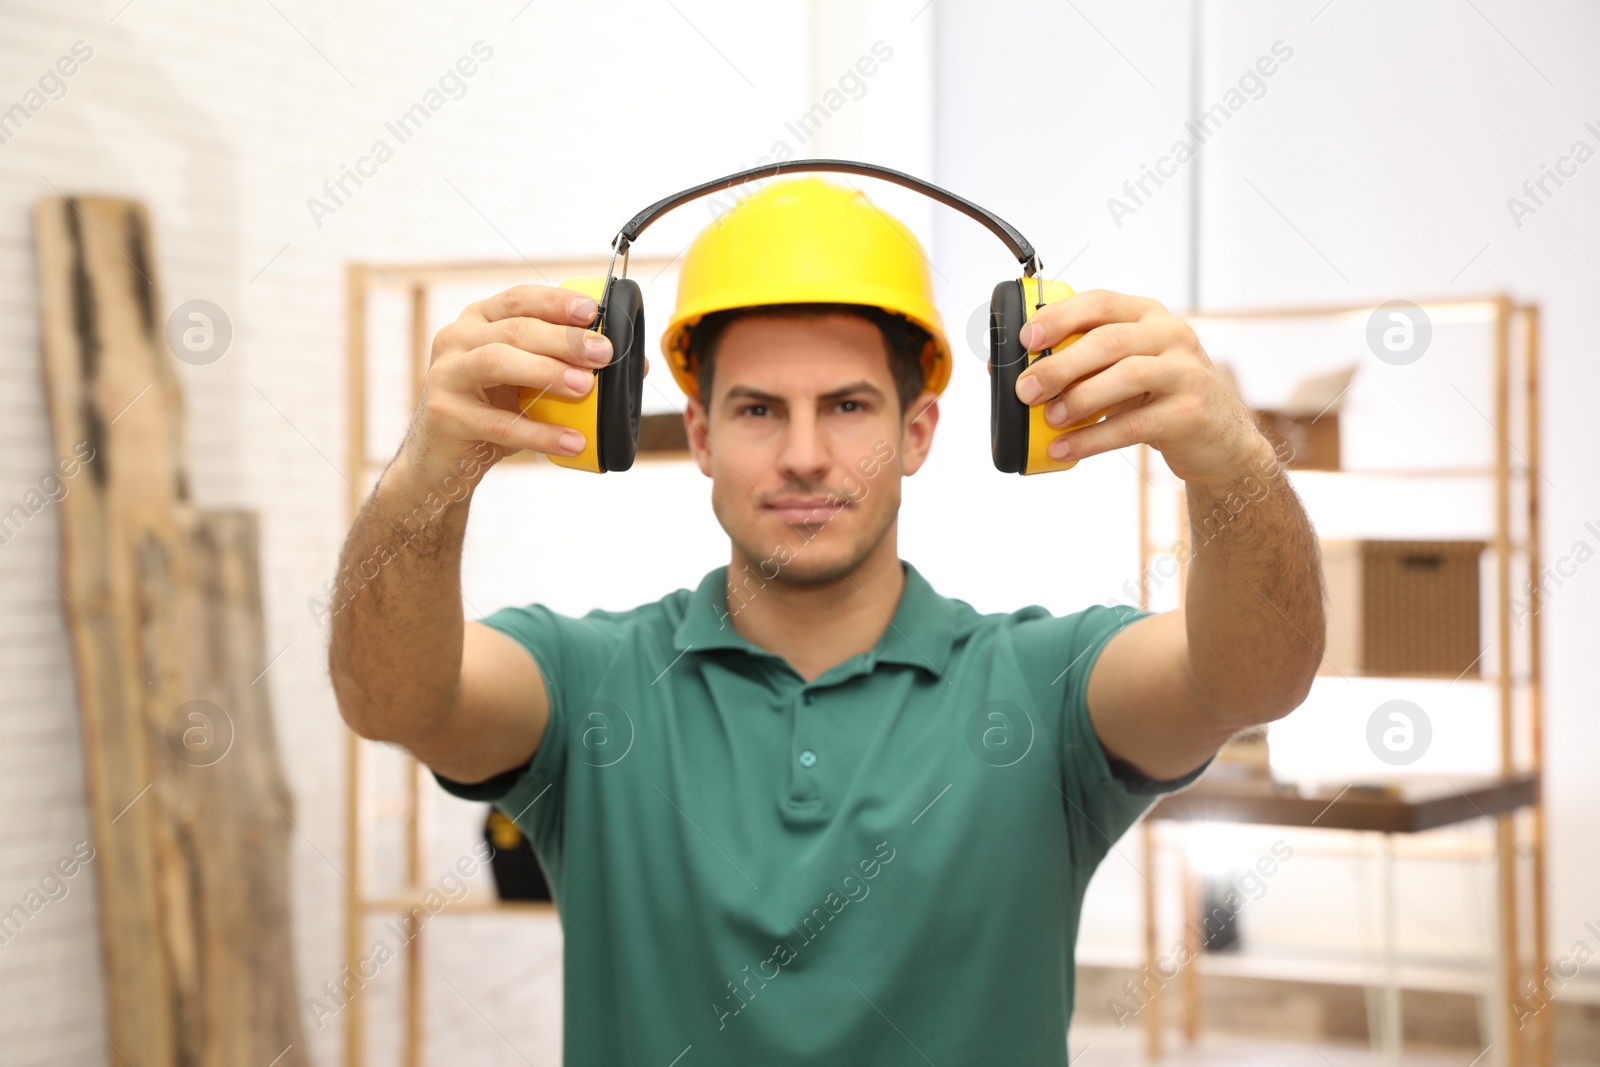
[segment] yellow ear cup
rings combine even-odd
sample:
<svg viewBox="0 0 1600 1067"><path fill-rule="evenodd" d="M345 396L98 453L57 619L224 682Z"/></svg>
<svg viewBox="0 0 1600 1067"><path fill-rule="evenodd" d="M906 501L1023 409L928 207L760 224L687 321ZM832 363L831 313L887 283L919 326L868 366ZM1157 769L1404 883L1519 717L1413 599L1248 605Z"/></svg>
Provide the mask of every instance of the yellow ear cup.
<svg viewBox="0 0 1600 1067"><path fill-rule="evenodd" d="M558 466L596 473L600 472L598 445L598 418L600 385L598 376L584 397L575 399L527 387L518 388L519 406L524 416L538 422L568 427L584 435L584 450L573 456L546 454L546 458ZM571 278L559 286L584 293L599 302L606 280L604 276Z"/></svg>
<svg viewBox="0 0 1600 1067"><path fill-rule="evenodd" d="M1077 459L1056 460L1047 453L1049 443L1071 430L1097 423L1109 413L1110 408L1104 408L1092 415L1060 428L1050 425L1045 418L1048 402L1029 406L1028 456L1023 474L1028 475L1069 469L1076 465ZM1074 291L1062 281L1022 278L1026 321L1035 317L1041 283L1043 288L1043 302L1047 305L1074 295ZM1082 332L1070 335L1047 356L1040 352L1028 352L1029 367L1042 358L1051 358L1082 337Z"/></svg>

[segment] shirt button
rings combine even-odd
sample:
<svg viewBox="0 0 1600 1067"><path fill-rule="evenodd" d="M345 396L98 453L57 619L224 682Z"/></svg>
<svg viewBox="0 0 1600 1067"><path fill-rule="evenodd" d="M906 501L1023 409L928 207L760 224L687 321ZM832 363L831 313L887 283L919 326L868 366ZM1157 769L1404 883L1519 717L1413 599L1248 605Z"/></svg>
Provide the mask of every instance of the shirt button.
<svg viewBox="0 0 1600 1067"><path fill-rule="evenodd" d="M814 695L811 691L804 694L804 700L805 704L810 705L813 703Z"/></svg>
<svg viewBox="0 0 1600 1067"><path fill-rule="evenodd" d="M817 757L814 751L807 749L802 752L799 757L799 761L803 767L809 768L815 765L817 761Z"/></svg>

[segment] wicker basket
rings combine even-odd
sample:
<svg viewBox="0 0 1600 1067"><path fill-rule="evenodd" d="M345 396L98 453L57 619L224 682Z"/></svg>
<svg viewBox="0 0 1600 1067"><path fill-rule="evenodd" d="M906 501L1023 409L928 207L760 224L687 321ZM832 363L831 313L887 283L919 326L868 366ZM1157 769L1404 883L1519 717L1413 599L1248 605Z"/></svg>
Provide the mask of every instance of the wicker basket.
<svg viewBox="0 0 1600 1067"><path fill-rule="evenodd" d="M1446 677L1480 677L1482 645L1480 638L1480 559L1488 544L1482 540L1430 541L1323 540L1322 555L1329 596L1327 646L1320 674Z"/></svg>

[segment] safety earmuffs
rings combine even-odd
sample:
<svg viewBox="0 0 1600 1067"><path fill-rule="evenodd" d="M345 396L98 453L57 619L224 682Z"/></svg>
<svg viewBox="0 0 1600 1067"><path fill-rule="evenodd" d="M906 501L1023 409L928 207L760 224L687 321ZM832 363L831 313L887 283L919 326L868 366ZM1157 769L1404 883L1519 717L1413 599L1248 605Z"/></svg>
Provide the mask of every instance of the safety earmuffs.
<svg viewBox="0 0 1600 1067"><path fill-rule="evenodd" d="M583 451L571 456L548 454L547 458L561 466L598 473L628 470L636 459L643 391L644 310L641 290L636 282L625 277L611 278L578 278L563 282L561 287L583 292L597 301L596 318L587 326L610 339L613 359L600 368L593 369L594 385L583 397L574 399L526 388L518 389L522 414L536 421L569 427L582 433L585 439Z"/></svg>
<svg viewBox="0 0 1600 1067"><path fill-rule="evenodd" d="M991 412L991 449L994 466L1002 472L1026 475L1069 469L1078 461L1053 459L1046 451L1049 443L1066 432L1098 421L1110 411L1107 407L1089 417L1057 429L1045 420L1046 404L1026 405L1016 394L1016 384L1022 373L1034 362L1052 355L1051 347L1035 353L1027 352L1019 337L1021 328L1045 305L1074 295L1072 288L1061 282L1040 278L1035 274L998 283L991 294L989 325L989 355ZM1077 340L1082 333L1067 336L1063 348Z"/></svg>
<svg viewBox="0 0 1600 1067"><path fill-rule="evenodd" d="M844 160L824 159L786 162L746 170L679 192L642 210L614 237L608 274L602 277L568 279L561 285L593 297L599 308L589 327L612 341L613 359L594 371L594 387L577 400L527 388L519 390L521 411L532 420L576 429L585 437L585 449L575 456L547 455L556 465L597 473L629 470L636 458L643 391L645 338L643 298L638 284L625 276L630 243L657 217L687 201L757 179L793 172L822 171L853 173L876 177L916 190L979 221L1004 241L1022 266L1022 277L1000 281L992 291L989 318L989 357L992 460L998 471L1026 475L1070 469L1077 460L1053 460L1046 451L1049 442L1069 431L1101 420L1109 408L1059 429L1045 422L1045 404L1027 405L1016 396L1016 380L1033 362L1051 356L1052 348L1028 353L1019 339L1021 327L1047 304L1075 294L1065 283L1038 277L1043 265L1029 242L1013 227L982 207L911 175L880 166ZM623 275L615 276L616 257L623 255ZM1083 335L1069 335L1062 347Z"/></svg>

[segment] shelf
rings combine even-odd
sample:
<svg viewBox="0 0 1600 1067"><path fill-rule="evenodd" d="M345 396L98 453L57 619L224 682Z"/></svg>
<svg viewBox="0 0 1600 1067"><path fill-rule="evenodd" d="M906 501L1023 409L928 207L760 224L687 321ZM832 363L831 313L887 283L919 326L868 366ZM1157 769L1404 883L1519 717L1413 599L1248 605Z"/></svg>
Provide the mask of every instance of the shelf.
<svg viewBox="0 0 1600 1067"><path fill-rule="evenodd" d="M1226 822L1342 830L1413 833L1510 812L1538 803L1538 774L1525 772L1505 777L1441 778L1417 776L1372 783L1390 787L1394 792L1381 792L1363 782L1336 789L1330 786L1303 791L1294 783L1257 779L1202 778L1186 790L1165 796L1147 814L1150 820Z"/></svg>
<svg viewBox="0 0 1600 1067"><path fill-rule="evenodd" d="M475 899L449 902L437 911L429 914L434 917L448 913L457 914L497 912L557 913L553 903L542 901L510 901ZM428 890L424 887L409 893L402 891L393 896L365 899L361 901L362 908L369 911L383 911L406 912L419 907L427 910L423 900Z"/></svg>
<svg viewBox="0 0 1600 1067"><path fill-rule="evenodd" d="M1380 987L1388 980L1381 960L1364 959L1353 953L1334 955L1323 949L1296 946L1273 951L1246 948L1238 952L1202 952L1192 965L1200 977L1212 976ZM1402 959L1397 966L1398 984L1404 989L1482 995L1485 978L1484 964L1474 961L1463 962L1423 959ZM1144 962L1142 952L1112 949L1108 947L1078 951L1078 965L1125 969L1138 969Z"/></svg>
<svg viewBox="0 0 1600 1067"><path fill-rule="evenodd" d="M1417 541L1464 540L1483 540L1488 544L1483 554L1487 555L1495 551L1492 537L1460 538L1415 537L1371 537L1363 540L1394 540ZM1153 542L1145 546L1147 551L1159 556L1173 553L1180 542L1165 545ZM1507 545L1507 551L1511 553L1527 553L1529 549L1528 543L1520 540L1510 540ZM1351 540L1348 538L1331 538L1328 540Z"/></svg>
<svg viewBox="0 0 1600 1067"><path fill-rule="evenodd" d="M1290 475L1326 475L1368 477L1384 477L1424 479L1431 478L1495 478L1499 472L1494 468L1447 468L1341 469L1332 471L1290 467ZM1527 476L1530 469L1513 465L1507 468L1507 473L1512 476Z"/></svg>
<svg viewBox="0 0 1600 1067"><path fill-rule="evenodd" d="M1181 854L1194 854L1197 849L1242 855L1249 851L1262 852L1266 846L1256 843L1282 834L1286 830L1295 833L1294 856L1367 863L1377 858L1372 841L1361 833L1320 834L1321 823L1306 830L1282 826L1164 820L1152 825L1157 846ZM1468 823L1458 823L1421 834L1396 835L1388 846L1397 863L1454 863L1495 859L1494 831Z"/></svg>
<svg viewBox="0 0 1600 1067"><path fill-rule="evenodd" d="M1434 468L1352 469L1327 470L1287 467L1290 477L1311 476L1390 478L1411 479L1470 479L1474 478L1495 479L1499 473L1493 468ZM1507 468L1508 475L1514 477L1526 477L1530 471L1524 467L1512 466Z"/></svg>
<svg viewBox="0 0 1600 1067"><path fill-rule="evenodd" d="M1291 477L1312 476L1393 478L1419 479L1478 478L1494 479L1499 474L1494 467L1450 468L1395 468L1361 469L1342 468L1331 470L1289 466L1286 470ZM1182 481L1165 468L1152 464L1152 472L1177 486ZM1509 465L1506 472L1513 477L1527 477L1531 468L1519 465Z"/></svg>
<svg viewBox="0 0 1600 1067"><path fill-rule="evenodd" d="M1315 677L1333 679L1352 680L1439 681L1453 682L1462 681L1498 685L1500 681L1499 676L1475 675L1455 675L1445 672L1437 672L1402 674L1369 674L1353 671L1336 672L1330 671L1326 673L1319 672ZM1511 680L1514 685L1524 685L1531 684L1533 680L1530 675L1523 673L1512 673Z"/></svg>

